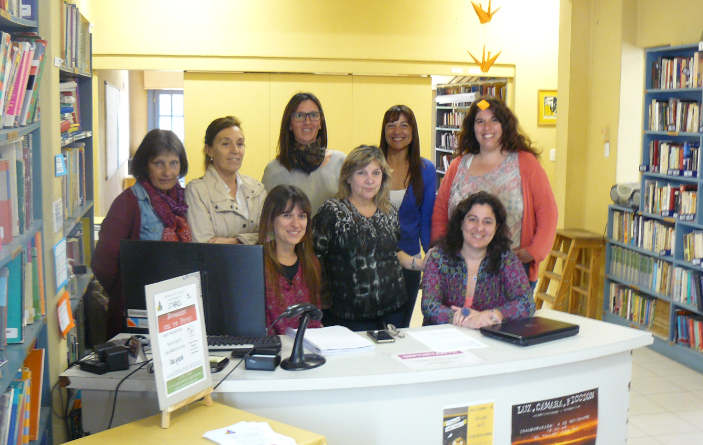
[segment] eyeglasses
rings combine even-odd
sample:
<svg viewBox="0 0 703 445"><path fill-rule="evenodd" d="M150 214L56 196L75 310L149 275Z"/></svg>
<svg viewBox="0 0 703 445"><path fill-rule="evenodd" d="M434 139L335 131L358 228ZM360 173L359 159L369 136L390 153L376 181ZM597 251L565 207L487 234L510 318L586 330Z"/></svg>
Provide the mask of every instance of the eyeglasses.
<svg viewBox="0 0 703 445"><path fill-rule="evenodd" d="M321 121L322 113L318 111L317 111L307 113L303 112L296 112L292 114L292 119L297 122L304 122L308 118L313 122Z"/></svg>

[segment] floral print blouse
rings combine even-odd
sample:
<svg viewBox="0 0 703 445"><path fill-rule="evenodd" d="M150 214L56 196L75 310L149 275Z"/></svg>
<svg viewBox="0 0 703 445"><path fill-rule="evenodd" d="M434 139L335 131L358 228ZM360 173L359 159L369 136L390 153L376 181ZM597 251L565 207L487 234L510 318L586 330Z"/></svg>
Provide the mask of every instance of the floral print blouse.
<svg viewBox="0 0 703 445"><path fill-rule="evenodd" d="M502 254L499 274L491 275L486 270L488 259L484 258L480 265L472 304L470 308L480 311L498 309L505 319L518 319L530 316L536 311L529 282L523 265L512 251L507 251ZM424 273L422 283L423 292L421 306L424 319L423 325L430 325L452 323L454 312L450 306L463 307L465 302L468 274L466 263L461 255L449 256L440 246L431 251Z"/></svg>

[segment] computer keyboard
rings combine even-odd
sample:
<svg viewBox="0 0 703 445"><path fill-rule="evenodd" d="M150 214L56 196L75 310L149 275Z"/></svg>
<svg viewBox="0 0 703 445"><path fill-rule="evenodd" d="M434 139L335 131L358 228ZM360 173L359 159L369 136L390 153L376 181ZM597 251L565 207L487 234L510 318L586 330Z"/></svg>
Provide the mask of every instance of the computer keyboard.
<svg viewBox="0 0 703 445"><path fill-rule="evenodd" d="M276 335L268 335L263 337L218 335L207 335L208 345L209 351L232 351L232 357L242 357L256 344L252 354L267 355L277 355L281 350L281 339Z"/></svg>

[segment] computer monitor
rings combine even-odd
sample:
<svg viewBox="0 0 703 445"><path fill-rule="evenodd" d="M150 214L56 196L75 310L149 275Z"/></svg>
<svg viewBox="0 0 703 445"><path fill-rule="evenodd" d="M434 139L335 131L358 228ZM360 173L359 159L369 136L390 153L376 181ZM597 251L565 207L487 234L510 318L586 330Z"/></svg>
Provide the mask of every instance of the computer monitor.
<svg viewBox="0 0 703 445"><path fill-rule="evenodd" d="M125 308L125 332L140 333L148 332L146 313L145 286L151 284L198 271L201 275L205 322L208 335L228 335L261 336L266 333L264 255L262 246L235 245L131 240L122 240L120 244L120 256Z"/></svg>

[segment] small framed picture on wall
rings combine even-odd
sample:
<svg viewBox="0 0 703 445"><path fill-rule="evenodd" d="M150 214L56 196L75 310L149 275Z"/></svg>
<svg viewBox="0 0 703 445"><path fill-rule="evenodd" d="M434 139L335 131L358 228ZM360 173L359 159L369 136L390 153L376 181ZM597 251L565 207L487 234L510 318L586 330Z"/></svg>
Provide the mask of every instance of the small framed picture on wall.
<svg viewBox="0 0 703 445"><path fill-rule="evenodd" d="M538 90L538 126L555 126L557 117L557 90Z"/></svg>

